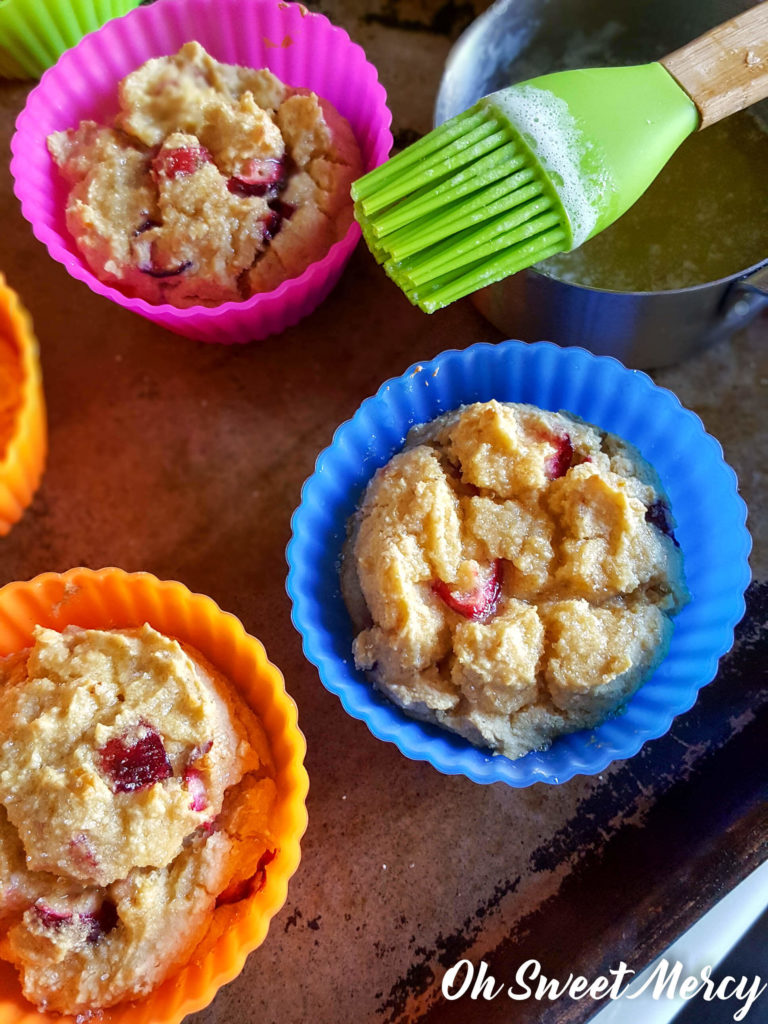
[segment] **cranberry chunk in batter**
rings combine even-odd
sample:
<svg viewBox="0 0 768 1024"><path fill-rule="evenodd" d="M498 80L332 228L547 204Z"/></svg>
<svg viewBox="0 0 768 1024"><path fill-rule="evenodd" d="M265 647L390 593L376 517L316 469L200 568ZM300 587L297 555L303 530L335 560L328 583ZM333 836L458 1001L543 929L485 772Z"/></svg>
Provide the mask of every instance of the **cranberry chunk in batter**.
<svg viewBox="0 0 768 1024"><path fill-rule="evenodd" d="M170 777L174 773L159 734L149 726L142 724L139 738L117 737L112 739L99 751L102 770L109 776L112 781L114 792L132 792L143 789Z"/></svg>

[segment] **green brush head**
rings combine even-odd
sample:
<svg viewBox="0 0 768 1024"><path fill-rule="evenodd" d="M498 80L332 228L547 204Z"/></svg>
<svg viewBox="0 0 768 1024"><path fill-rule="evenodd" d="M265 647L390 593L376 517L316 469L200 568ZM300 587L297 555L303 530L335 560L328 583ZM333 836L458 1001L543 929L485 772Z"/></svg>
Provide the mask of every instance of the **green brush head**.
<svg viewBox="0 0 768 1024"><path fill-rule="evenodd" d="M698 114L692 101L660 64L555 73L525 82L485 97L468 111L457 116L352 185L355 213L369 247L387 272L413 302L428 313L552 255L575 248L614 221L641 195L678 146L698 126Z"/></svg>

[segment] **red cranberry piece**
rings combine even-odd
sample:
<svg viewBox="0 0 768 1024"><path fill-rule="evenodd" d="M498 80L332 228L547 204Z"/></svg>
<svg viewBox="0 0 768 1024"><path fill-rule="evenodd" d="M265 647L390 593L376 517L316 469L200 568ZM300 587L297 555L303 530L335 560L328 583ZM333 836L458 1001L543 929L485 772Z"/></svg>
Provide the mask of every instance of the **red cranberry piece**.
<svg viewBox="0 0 768 1024"><path fill-rule="evenodd" d="M193 266L192 261L184 261L179 266L171 268L157 268L152 265L148 266L144 266L139 268L141 272L155 278L168 278L178 276Z"/></svg>
<svg viewBox="0 0 768 1024"><path fill-rule="evenodd" d="M283 217L277 212L272 209L262 221L263 227L263 237L265 241L271 241L278 233L282 225Z"/></svg>
<svg viewBox="0 0 768 1024"><path fill-rule="evenodd" d="M674 533L670 509L663 500L658 499L647 508L645 514L645 520L654 526L671 539L678 548L679 544Z"/></svg>
<svg viewBox="0 0 768 1024"><path fill-rule="evenodd" d="M228 179L227 184L227 188L232 194L244 197L255 196L263 196L266 192L268 186L260 185L250 185L238 178L233 176Z"/></svg>
<svg viewBox="0 0 768 1024"><path fill-rule="evenodd" d="M138 739L127 741L120 737L109 740L99 752L102 771L112 779L114 792L134 792L148 787L171 776L172 768L159 734L152 727L145 726L146 731Z"/></svg>
<svg viewBox="0 0 768 1024"><path fill-rule="evenodd" d="M191 799L190 808L195 811L205 810L208 805L207 792L201 771L194 767L194 763L204 757L212 749L213 743L212 739L202 744L198 744L191 750L183 776L184 782L189 791Z"/></svg>
<svg viewBox="0 0 768 1024"><path fill-rule="evenodd" d="M268 159L253 159L246 162L239 174L230 177L227 184L228 190L234 194L245 196L274 196L285 187L285 165L284 160Z"/></svg>
<svg viewBox="0 0 768 1024"><path fill-rule="evenodd" d="M289 219L295 211L296 207L291 204L282 201L278 199L270 199L269 204L270 210L266 217L262 220L263 228L263 236L265 241L271 241L281 229L283 220Z"/></svg>
<svg viewBox="0 0 768 1024"><path fill-rule="evenodd" d="M189 806L192 811L203 811L208 807L207 793L202 774L195 767L187 767L184 773L184 782L189 792L191 800Z"/></svg>
<svg viewBox="0 0 768 1024"><path fill-rule="evenodd" d="M250 184L260 183L265 184L276 184L285 178L285 163L283 159L267 158L263 159L253 158L245 163L238 178Z"/></svg>
<svg viewBox="0 0 768 1024"><path fill-rule="evenodd" d="M277 850L266 850L259 859L256 872L248 878L231 884L220 893L216 900L216 907L223 905L239 902L262 890L266 882L266 867L274 859Z"/></svg>
<svg viewBox="0 0 768 1024"><path fill-rule="evenodd" d="M89 838L85 833L80 833L69 842L69 850L71 859L83 869L95 868L98 864L98 861Z"/></svg>
<svg viewBox="0 0 768 1024"><path fill-rule="evenodd" d="M210 739L204 743L196 745L190 753L188 761L190 765L202 757L204 757L212 748L214 740Z"/></svg>
<svg viewBox="0 0 768 1024"><path fill-rule="evenodd" d="M497 558L487 568L478 568L471 591L459 591L455 586L438 579L433 584L433 590L450 608L468 619L475 621L482 621L493 615L500 597L503 578L503 561Z"/></svg>
<svg viewBox="0 0 768 1024"><path fill-rule="evenodd" d="M42 924L46 927L58 929L62 925L73 920L73 916L72 912L58 910L44 904L38 903L34 905L34 910Z"/></svg>
<svg viewBox="0 0 768 1024"><path fill-rule="evenodd" d="M269 200L269 207L282 218L285 219L290 219L295 211L296 207L292 204L283 201L279 199Z"/></svg>
<svg viewBox="0 0 768 1024"><path fill-rule="evenodd" d="M560 437L546 439L555 447L555 452L544 460L545 472L549 479L556 479L565 475L570 467L574 452L570 436L566 433Z"/></svg>
<svg viewBox="0 0 768 1024"><path fill-rule="evenodd" d="M161 150L152 162L152 170L156 179L162 175L169 179L174 179L179 176L192 174L205 164L212 162L211 153L204 147L200 145Z"/></svg>
<svg viewBox="0 0 768 1024"><path fill-rule="evenodd" d="M118 920L117 908L111 900L104 900L101 905L96 911L75 914L69 911L62 911L40 903L36 904L34 908L37 915L42 924L48 928L58 929L65 924L74 923L75 919L85 924L87 928L86 940L90 943L95 943L104 935L111 931L117 924Z"/></svg>
<svg viewBox="0 0 768 1024"><path fill-rule="evenodd" d="M117 906L110 900L104 900L97 911L79 915L80 919L89 926L86 938L89 943L95 943L115 928L118 922Z"/></svg>

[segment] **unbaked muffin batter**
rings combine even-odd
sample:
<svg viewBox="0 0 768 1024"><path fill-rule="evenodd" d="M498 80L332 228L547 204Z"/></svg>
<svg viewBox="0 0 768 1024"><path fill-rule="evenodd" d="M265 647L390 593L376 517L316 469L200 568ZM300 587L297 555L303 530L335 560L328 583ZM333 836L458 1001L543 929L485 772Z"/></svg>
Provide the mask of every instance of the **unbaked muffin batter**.
<svg viewBox="0 0 768 1024"><path fill-rule="evenodd" d="M34 647L0 661L0 933L0 954L18 966L25 996L40 1006L72 1014L104 1006L148 991L187 959L207 928L216 902L247 894L269 857L269 813L274 792L267 741L258 720L200 655L147 626L127 631L37 629Z"/></svg>
<svg viewBox="0 0 768 1024"><path fill-rule="evenodd" d="M289 88L268 71L218 63L196 42L189 42L176 55L151 59L119 83L119 112L110 127L85 120L76 128L50 135L47 146L70 188L66 210L67 226L92 271L101 280L152 303L216 305L275 288L284 280L299 275L344 236L352 221L351 182L362 173L361 156L351 128L330 104L308 90Z"/></svg>
<svg viewBox="0 0 768 1024"><path fill-rule="evenodd" d="M663 659L671 639L672 617L688 599L669 503L651 466L626 442L567 414L546 412L533 406L492 401L464 407L411 430L405 448L376 473L351 524L342 570L343 591L357 631L353 658L383 692L410 714L440 724L511 758L546 747L556 735L594 725L619 708Z"/></svg>

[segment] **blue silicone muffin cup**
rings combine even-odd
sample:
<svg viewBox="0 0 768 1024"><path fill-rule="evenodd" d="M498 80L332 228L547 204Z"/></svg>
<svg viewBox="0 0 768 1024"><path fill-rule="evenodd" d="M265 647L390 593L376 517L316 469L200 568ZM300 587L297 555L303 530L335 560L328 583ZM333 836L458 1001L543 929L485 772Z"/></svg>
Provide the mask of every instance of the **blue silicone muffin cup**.
<svg viewBox="0 0 768 1024"><path fill-rule="evenodd" d="M746 506L737 492L736 474L724 461L720 445L670 391L657 387L646 374L628 369L613 358L595 356L582 349L509 341L448 351L384 383L335 434L332 443L319 456L292 520L287 589L293 604L292 620L303 638L304 654L318 669L325 688L338 695L347 713L365 722L373 734L396 745L408 758L427 761L445 774L463 774L477 783L503 782L520 788L538 781L554 784L602 771L613 761L633 756L645 742L667 732L675 716L691 708L701 687L714 678L719 658L732 646L734 627L744 613L743 594L750 577L748 558L751 542L746 526ZM560 737L546 751L534 751L515 761L487 752L442 729L411 719L379 693L354 665L351 650L354 632L340 592L339 567L347 520L354 512L369 478L402 446L409 429L459 405L492 399L531 403L550 410L567 410L632 442L655 467L670 498L692 600L677 617L669 653L650 680L641 687L621 713L595 728Z"/></svg>

